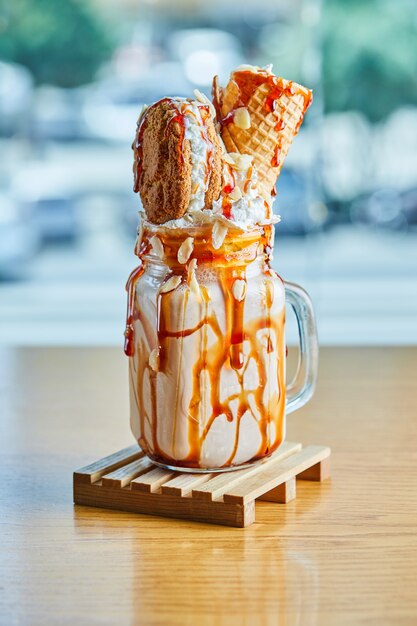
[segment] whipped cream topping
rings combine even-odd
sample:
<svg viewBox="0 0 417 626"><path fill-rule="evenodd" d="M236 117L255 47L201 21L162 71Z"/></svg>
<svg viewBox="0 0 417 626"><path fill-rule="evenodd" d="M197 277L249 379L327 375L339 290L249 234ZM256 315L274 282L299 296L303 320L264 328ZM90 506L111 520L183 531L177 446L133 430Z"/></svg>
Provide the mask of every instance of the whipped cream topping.
<svg viewBox="0 0 417 626"><path fill-rule="evenodd" d="M247 155L242 155L235 153L227 153L227 161L224 167L224 180L233 182L233 188L227 193L227 183L219 199L213 202L212 213L224 215L227 206L227 221L232 221L239 229L246 230L258 225L263 225L276 223L280 220L279 216L272 214L272 198L267 202L259 193L257 187L258 176L256 169L252 164L252 158Z"/></svg>
<svg viewBox="0 0 417 626"><path fill-rule="evenodd" d="M210 176L210 157L213 147L208 137L205 125L201 115L201 106L205 106L194 101L183 98L173 98L172 102L179 112L184 116L185 130L184 138L190 142L191 154L191 197L188 209L190 212L202 210L205 204L205 195L208 188Z"/></svg>
<svg viewBox="0 0 417 626"><path fill-rule="evenodd" d="M185 137L190 140L192 165L192 181L193 191L189 206L183 217L165 222L163 226L170 229L183 228L213 224L218 221L222 222L229 228L246 231L260 225L274 224L280 221L280 216L272 214L272 198L267 202L259 193L257 187L258 176L250 155L244 155L236 153L227 153L221 141L224 156L223 181L223 190L210 209L204 209L204 199L208 183L208 174L207 170L210 156L207 152L209 143L202 134L200 125L195 123L201 116L198 105L194 103L177 99L182 114L189 113Z"/></svg>
<svg viewBox="0 0 417 626"><path fill-rule="evenodd" d="M205 209L205 195L209 186L211 157L214 147L208 136L201 109L209 107L210 115L215 115L214 109L207 97L198 92L198 100L178 97L170 99L173 105L183 117L185 126L184 139L189 140L191 153L191 196L189 205L183 217L165 222L162 227L170 229L184 229L196 226L213 225L217 222L223 222L228 228L245 231L260 225L274 224L280 221L280 217L272 214L272 198L267 202L259 193L257 187L258 176L250 155L227 152L220 138L220 143L224 158L223 179L223 190L210 209ZM271 71L272 66L260 67L245 65L237 69L250 69L254 71ZM140 211L141 220L146 220L146 215ZM139 123L147 108L145 106L139 119Z"/></svg>

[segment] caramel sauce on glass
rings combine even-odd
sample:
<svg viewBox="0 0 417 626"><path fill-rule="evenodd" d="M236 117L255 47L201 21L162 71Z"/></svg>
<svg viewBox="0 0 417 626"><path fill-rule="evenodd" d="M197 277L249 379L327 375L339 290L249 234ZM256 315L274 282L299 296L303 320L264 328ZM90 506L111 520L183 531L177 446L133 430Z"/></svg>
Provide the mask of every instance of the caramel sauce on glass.
<svg viewBox="0 0 417 626"><path fill-rule="evenodd" d="M256 453L247 462L270 455L282 442L285 407L285 349L283 337L285 307L272 314L275 284L280 284L280 279L270 268L265 248L270 245L272 225L241 234L228 232L222 246L217 250L212 246L211 229L201 227L192 231L160 229L144 229L142 240L136 249L142 263L129 277L126 337L126 353L130 358L130 382L139 419L139 444L152 459L166 464L190 468L204 467L201 457L203 446L214 423L222 415L229 422L236 422L233 448L223 467L232 467L239 444L241 418L248 412L255 417L261 440ZM160 283L155 291L156 319L148 319L141 307L141 281L146 279L147 267L159 262L162 269ZM187 455L168 455L159 442L159 420L173 420L171 449L175 451L178 429L186 429ZM157 397L157 376L165 373L177 380L173 405L161 407ZM177 259L178 248L190 234L194 239L194 248L187 264L180 264ZM149 240L156 233L164 247L163 264L150 255ZM183 342L191 336L195 337L197 349L194 362L183 361ZM197 261L198 298L190 287L189 265L193 258ZM229 395L222 385L222 373L233 370L237 383ZM184 415L181 377L184 373L191 386L191 395ZM244 384L250 362L257 368L258 385ZM270 359L276 359L277 380L273 392L269 392L270 378ZM239 300L233 295L233 285L236 280L244 281L246 296ZM190 326L186 323L188 307L200 307L196 323ZM181 283L173 290L165 292L161 287L173 276L178 276ZM254 305L258 315L244 318L248 298L256 298ZM148 362L151 348L158 352L158 367L156 372ZM213 300L212 279L221 298L220 302ZM248 270L258 263L256 275ZM254 291L249 287L257 280ZM179 322L174 328L172 318ZM145 374L149 381L145 388ZM275 435L271 436L272 423ZM172 373L173 361L176 371ZM207 272L211 280L205 279Z"/></svg>

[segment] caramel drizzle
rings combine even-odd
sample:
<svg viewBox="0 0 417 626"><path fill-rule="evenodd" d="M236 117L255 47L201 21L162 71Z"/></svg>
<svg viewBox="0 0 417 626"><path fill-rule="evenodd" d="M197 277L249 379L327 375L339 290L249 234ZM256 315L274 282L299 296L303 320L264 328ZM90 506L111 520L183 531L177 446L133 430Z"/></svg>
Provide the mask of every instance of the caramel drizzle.
<svg viewBox="0 0 417 626"><path fill-rule="evenodd" d="M239 107L246 107L258 87L262 86L266 84L268 87L268 92L264 102L264 106L267 112L271 113L275 111L277 102L284 94L290 98L297 94L301 94L304 99L304 105L303 116L312 103L313 97L312 92L294 83L272 75L265 71L260 71L256 73L249 70L243 70L234 72L232 80L237 84L239 94L232 110L228 113L226 117L220 116L219 121L222 125L227 118L229 124L229 117ZM277 130L282 130L284 127L283 119L279 119L276 126ZM221 110L221 103L216 103L215 107L217 111Z"/></svg>
<svg viewBox="0 0 417 626"><path fill-rule="evenodd" d="M264 267L265 281L264 313L258 319L244 324L244 300L236 301L232 294L232 283L238 278L246 281L246 266L255 258L249 254L238 263L228 263L221 253L211 250L218 260L217 272L224 299L226 315L226 333L222 331L214 311L210 310L210 297L206 288L201 285L202 315L200 322L192 328L185 328L184 324L190 291L185 286L182 304L182 316L181 331L168 330L173 308L170 301L174 292L159 293L157 299L157 341L159 353L159 372L166 371L171 340L182 340L197 333L201 354L193 366L193 386L188 411L188 439L189 453L185 459L168 458L158 445L158 412L156 392L157 374L149 367L148 356L155 342L154 333L145 317L136 306L132 318L142 324L143 332L138 335L137 356L137 369L133 372L136 380L133 386L140 419L140 445L154 459L186 467L199 467L202 447L215 420L222 414L230 421L234 419L231 403L237 399L235 440L232 453L224 466L232 465L239 443L240 421L247 411L257 419L262 440L255 458L260 458L273 452L281 442L282 437L285 402L284 383L284 351L282 337L285 311L275 320L271 315L273 300L273 287L270 276L271 271L267 260ZM267 406L263 401L264 389L269 383L268 367L262 354L263 348L257 336L258 331L268 329L266 351L267 356L273 352L272 332L275 336L275 343L278 354L278 382L279 396L271 399L269 392ZM221 401L221 372L231 367L236 373L240 390ZM257 367L259 384L256 390L245 390L244 377L252 358ZM152 412L150 416L146 412L143 400L144 378L147 369L149 373ZM201 427L201 416L206 410L206 385L202 378L205 374L209 378L211 415L202 415L206 427ZM174 452L179 417L178 404L179 382L178 378L174 410L173 445ZM270 242L271 232L270 228L265 228L262 240L264 246ZM276 426L276 435L274 441L270 440L269 427L272 421ZM208 328L213 331L216 341L208 348ZM145 435L145 420L151 427L152 442ZM252 396L259 418L253 412L250 400ZM250 351L243 356L243 345L246 341ZM167 258L168 265L174 266L174 256ZM177 362L177 378L180 373L182 364ZM132 285L135 281L135 273L132 278L128 284ZM165 248L169 254L170 248L167 242ZM165 281L173 274L168 272ZM178 268L171 267L178 273Z"/></svg>

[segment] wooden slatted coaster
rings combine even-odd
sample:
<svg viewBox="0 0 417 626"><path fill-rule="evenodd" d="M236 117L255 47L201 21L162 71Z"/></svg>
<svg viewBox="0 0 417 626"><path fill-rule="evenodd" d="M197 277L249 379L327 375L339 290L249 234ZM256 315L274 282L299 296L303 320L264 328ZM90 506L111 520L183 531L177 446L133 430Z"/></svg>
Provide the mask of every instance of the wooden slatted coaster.
<svg viewBox="0 0 417 626"><path fill-rule="evenodd" d="M147 514L158 515L237 527L247 527L255 521L255 499L285 504L296 497L296 478L315 481L322 481L330 476L330 448L313 445L303 448L300 443L284 442L279 449L270 459L247 468L230 472L200 474L180 473L163 469L152 463L136 445L124 449L74 472L74 502L78 504Z"/></svg>

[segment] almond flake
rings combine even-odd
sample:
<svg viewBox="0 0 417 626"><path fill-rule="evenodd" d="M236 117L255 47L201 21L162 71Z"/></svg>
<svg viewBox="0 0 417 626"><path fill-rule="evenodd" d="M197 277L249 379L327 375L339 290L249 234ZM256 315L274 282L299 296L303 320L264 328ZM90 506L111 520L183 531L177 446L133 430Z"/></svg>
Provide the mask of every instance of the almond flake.
<svg viewBox="0 0 417 626"><path fill-rule="evenodd" d="M216 221L213 227L212 234L212 244L214 249L219 249L222 245L226 236L228 230L226 225L220 221Z"/></svg>
<svg viewBox="0 0 417 626"><path fill-rule="evenodd" d="M242 198L242 194L241 189L237 186L235 186L233 190L228 195L229 198L233 201L237 201L241 199Z"/></svg>
<svg viewBox="0 0 417 626"><path fill-rule="evenodd" d="M174 290L178 287L181 282L181 276L175 275L173 275L164 283L163 284L159 290L159 294L167 293Z"/></svg>
<svg viewBox="0 0 417 626"><path fill-rule="evenodd" d="M240 157L237 162L237 168L240 170L246 171L251 165L253 160L253 155L245 154L240 154L239 157Z"/></svg>
<svg viewBox="0 0 417 626"><path fill-rule="evenodd" d="M164 259L165 254L164 253L164 247L160 239L155 235L149 239L153 251L161 260Z"/></svg>
<svg viewBox="0 0 417 626"><path fill-rule="evenodd" d="M233 284L232 287L232 291L234 298L238 301L242 301L244 298L246 294L246 281L242 279L236 279Z"/></svg>
<svg viewBox="0 0 417 626"><path fill-rule="evenodd" d="M232 159L231 166L235 169L245 171L251 166L253 159L253 155L243 154L232 152L227 154Z"/></svg>
<svg viewBox="0 0 417 626"><path fill-rule="evenodd" d="M149 361L149 365L154 372L158 372L159 368L159 352L157 348L156 348L150 353L148 363Z"/></svg>
<svg viewBox="0 0 417 626"><path fill-rule="evenodd" d="M196 275L197 259L193 258L190 262L188 266L188 275L187 279L190 290L196 295L200 295L200 290Z"/></svg>
<svg viewBox="0 0 417 626"><path fill-rule="evenodd" d="M197 89L194 89L193 93L196 99L197 100L202 103L205 103L206 105L206 101L209 99L204 94Z"/></svg>
<svg viewBox="0 0 417 626"><path fill-rule="evenodd" d="M214 107L212 103L206 95L201 92L197 89L196 88L193 92L196 99L198 101L208 106L210 111L211 117L214 118L216 114L215 108Z"/></svg>
<svg viewBox="0 0 417 626"><path fill-rule="evenodd" d="M235 163L234 159L232 157L229 153L225 153L223 157L223 159L226 163L230 165L234 165Z"/></svg>
<svg viewBox="0 0 417 626"><path fill-rule="evenodd" d="M194 239L191 237L187 237L182 243L178 250L177 257L179 264L186 264L193 250L194 246Z"/></svg>
<svg viewBox="0 0 417 626"><path fill-rule="evenodd" d="M234 125L241 129L246 130L251 127L251 121L249 112L246 107L238 107L234 112L233 117L233 121Z"/></svg>

